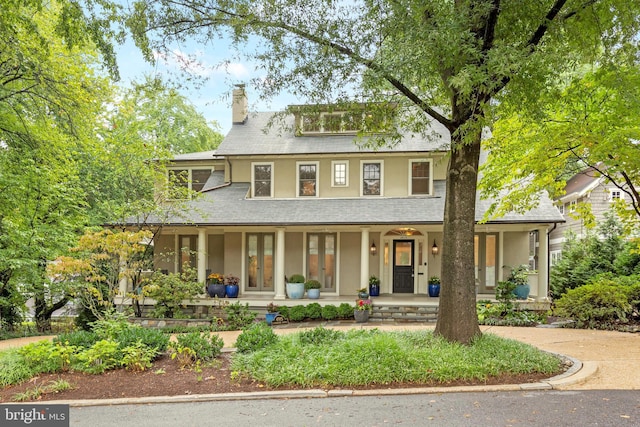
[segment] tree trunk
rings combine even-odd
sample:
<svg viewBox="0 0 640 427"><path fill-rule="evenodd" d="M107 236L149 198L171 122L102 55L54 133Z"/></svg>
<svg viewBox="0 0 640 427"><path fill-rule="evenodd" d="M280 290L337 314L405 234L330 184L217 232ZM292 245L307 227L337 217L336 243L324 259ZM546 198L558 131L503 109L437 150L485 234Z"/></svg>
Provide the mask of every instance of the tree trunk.
<svg viewBox="0 0 640 427"><path fill-rule="evenodd" d="M39 332L47 332L51 330L51 318L53 313L57 310L65 306L70 299L69 295L65 295L61 300L50 306L47 305L44 295L40 294L36 294L34 297L35 305L34 303L36 325Z"/></svg>
<svg viewBox="0 0 640 427"><path fill-rule="evenodd" d="M464 144L457 140L458 136L452 132L452 144L451 157L447 175L442 254L442 272L439 311L435 332L449 341L467 344L473 339L481 335L477 320L475 286L474 249L475 217L477 178L481 140L481 135L479 131L472 143Z"/></svg>

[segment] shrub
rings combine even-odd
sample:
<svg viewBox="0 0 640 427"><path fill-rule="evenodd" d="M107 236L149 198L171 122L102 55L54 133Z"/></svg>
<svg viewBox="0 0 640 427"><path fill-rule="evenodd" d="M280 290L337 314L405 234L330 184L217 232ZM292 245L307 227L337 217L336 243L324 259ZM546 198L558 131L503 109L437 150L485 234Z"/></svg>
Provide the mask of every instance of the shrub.
<svg viewBox="0 0 640 427"><path fill-rule="evenodd" d="M307 317L311 319L320 319L322 316L322 308L320 304L318 303L312 303L307 305L305 310L306 314L306 318Z"/></svg>
<svg viewBox="0 0 640 427"><path fill-rule="evenodd" d="M337 308L339 317L345 319L352 318L354 309L352 305L348 303L342 303Z"/></svg>
<svg viewBox="0 0 640 427"><path fill-rule="evenodd" d="M142 288L143 295L154 299L156 303L153 313L155 317L163 317L172 318L178 315L183 300L191 300L202 292L202 285L193 279L194 276L192 271L185 271L181 273L174 273L164 274L156 271Z"/></svg>
<svg viewBox="0 0 640 427"><path fill-rule="evenodd" d="M158 353L164 352L167 348L169 341L169 336L161 331L156 329L146 328L134 325L130 328L121 330L112 338L119 343L121 349L122 348L134 345L139 342L148 347L153 349Z"/></svg>
<svg viewBox="0 0 640 427"><path fill-rule="evenodd" d="M253 324L249 327L243 330L236 340L236 348L239 353L249 353L264 348L277 342L278 341L278 337L266 323L262 322Z"/></svg>
<svg viewBox="0 0 640 427"><path fill-rule="evenodd" d="M514 294L517 284L513 281L499 281L497 285L495 290L496 300L503 304L507 309L511 308L513 306L513 302L516 298L516 295Z"/></svg>
<svg viewBox="0 0 640 427"><path fill-rule="evenodd" d="M176 349L180 347L188 347L195 351L195 358L205 361L213 360L220 354L224 344L223 340L219 336L208 333L203 333L194 332L176 336L176 342L172 343L172 348Z"/></svg>
<svg viewBox="0 0 640 427"><path fill-rule="evenodd" d="M89 348L99 340L98 335L94 332L87 331L83 330L79 330L73 332L60 334L53 339L53 343L56 343L83 348Z"/></svg>
<svg viewBox="0 0 640 427"><path fill-rule="evenodd" d="M111 340L99 340L92 347L81 352L77 356L77 361L73 368L81 371L94 374L98 374L121 365L122 354L119 348L119 344L115 341Z"/></svg>
<svg viewBox="0 0 640 427"><path fill-rule="evenodd" d="M321 345L325 343L332 343L343 337L344 335L342 332L331 329L320 327L316 327L316 328L306 331L301 332L299 335L299 339L301 344L310 345Z"/></svg>
<svg viewBox="0 0 640 427"><path fill-rule="evenodd" d="M22 382L32 377L38 373L29 367L27 363L25 363L25 357L20 352L21 349L11 348L12 349L0 352L0 387L4 387Z"/></svg>
<svg viewBox="0 0 640 427"><path fill-rule="evenodd" d="M305 282L305 278L303 275L299 274L293 274L287 279L288 283L303 283Z"/></svg>
<svg viewBox="0 0 640 427"><path fill-rule="evenodd" d="M225 306L224 309L227 315L227 321L231 329L237 330L242 329L253 323L256 317L257 313L250 311L248 303L242 305L238 302Z"/></svg>
<svg viewBox="0 0 640 427"><path fill-rule="evenodd" d="M319 289L321 288L321 284L318 280L310 279L305 282L305 290L314 289Z"/></svg>
<svg viewBox="0 0 640 427"><path fill-rule="evenodd" d="M127 370L138 371L143 371L148 368L152 367L152 360L157 356L157 351L155 348L147 346L139 341L134 344L126 347L122 349L123 358L122 359L122 364Z"/></svg>
<svg viewBox="0 0 640 427"><path fill-rule="evenodd" d="M288 306L279 306L278 311L282 317L283 316L285 319L289 319L289 314L290 310Z"/></svg>
<svg viewBox="0 0 640 427"><path fill-rule="evenodd" d="M578 288L569 290L561 298L556 301L556 307L554 313L559 316L574 319L579 327L602 327L614 322L625 322L632 309L627 293L627 288L609 283L604 279Z"/></svg>
<svg viewBox="0 0 640 427"><path fill-rule="evenodd" d="M46 340L28 344L18 350L19 354L23 357L25 363L30 371L40 373L45 372L49 373L58 371L63 365L61 358L54 354L54 350L56 345L51 342Z"/></svg>
<svg viewBox="0 0 640 427"><path fill-rule="evenodd" d="M100 339L111 339L115 337L124 330L127 330L136 326L129 322L124 314L113 311L106 313L105 314L104 318L96 321L91 324L92 330Z"/></svg>
<svg viewBox="0 0 640 427"><path fill-rule="evenodd" d="M338 317L338 310L336 306L332 305L327 305L322 308L322 318L326 320L332 320Z"/></svg>
<svg viewBox="0 0 640 427"><path fill-rule="evenodd" d="M292 307L291 307L289 311L289 320L294 321L301 321L305 319L306 315L306 310L305 306L301 305L297 305Z"/></svg>

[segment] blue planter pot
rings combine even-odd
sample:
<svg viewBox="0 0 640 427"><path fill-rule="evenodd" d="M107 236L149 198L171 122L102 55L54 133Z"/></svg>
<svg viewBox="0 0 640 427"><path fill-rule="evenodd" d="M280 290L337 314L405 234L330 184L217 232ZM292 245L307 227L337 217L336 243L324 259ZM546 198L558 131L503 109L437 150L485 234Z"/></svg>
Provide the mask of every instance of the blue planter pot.
<svg viewBox="0 0 640 427"><path fill-rule="evenodd" d="M369 290L370 296L375 297L379 296L380 292L380 285L378 284L370 284L369 286Z"/></svg>
<svg viewBox="0 0 640 427"><path fill-rule="evenodd" d="M239 286L237 285L226 285L225 288L227 298L237 298L239 293Z"/></svg>
<svg viewBox="0 0 640 427"><path fill-rule="evenodd" d="M320 289L308 289L307 292L307 297L310 299L319 299L320 295Z"/></svg>
<svg viewBox="0 0 640 427"><path fill-rule="evenodd" d="M514 295L515 294L517 299L521 300L525 300L528 298L530 291L530 286L531 285L528 284L524 285L517 285L514 291Z"/></svg>
<svg viewBox="0 0 640 427"><path fill-rule="evenodd" d="M440 292L440 284L429 284L428 287L428 292L430 297L438 297Z"/></svg>
<svg viewBox="0 0 640 427"><path fill-rule="evenodd" d="M276 312L277 313L266 313L265 316L266 323L270 326L271 326L276 317L280 314Z"/></svg>
<svg viewBox="0 0 640 427"><path fill-rule="evenodd" d="M213 297L224 298L226 293L225 285L223 284L209 284L207 287L207 292L212 299Z"/></svg>
<svg viewBox="0 0 640 427"><path fill-rule="evenodd" d="M304 295L305 290L305 286L304 283L287 283L286 286L287 289L287 293L290 299L302 299Z"/></svg>

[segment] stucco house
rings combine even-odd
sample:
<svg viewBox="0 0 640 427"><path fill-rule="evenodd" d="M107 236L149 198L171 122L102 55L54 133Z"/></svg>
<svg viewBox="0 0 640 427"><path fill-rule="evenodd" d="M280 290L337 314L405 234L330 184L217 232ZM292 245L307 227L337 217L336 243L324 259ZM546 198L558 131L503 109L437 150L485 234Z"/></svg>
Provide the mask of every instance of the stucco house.
<svg viewBox="0 0 640 427"><path fill-rule="evenodd" d="M572 215L580 204L588 204L596 224L604 219L604 214L612 209L612 205L617 201L625 199L625 192L618 188L605 177L593 168L589 167L571 177L566 183L564 196L556 200L556 205L566 221L557 225L550 233L550 264L553 265L560 257L566 238L566 233L571 230L578 238L586 236L588 230L582 217L578 215Z"/></svg>
<svg viewBox="0 0 640 427"><path fill-rule="evenodd" d="M298 273L321 282L321 299L353 301L359 288L367 286L371 274L381 279L381 295L390 300L427 296L428 277L441 274L441 257L445 186L450 132L434 121L428 136L405 134L396 146L372 149L353 143L360 117L339 111L300 110L284 117L284 125L266 126L274 113L248 113L244 89L239 87L233 93L233 126L216 151L176 156L169 173L185 173L190 178L183 183L200 192L202 197L189 201L183 214L164 223L155 241L156 267L171 272L180 270L182 262L188 262L197 268L199 282L205 282L208 271L240 276L240 300L282 300L286 299L285 278ZM479 293L492 297L496 283L506 278L512 266L529 263L531 235L541 236L532 249L537 260L537 272L531 276L531 297L540 300L546 299L548 288L548 230L564 219L549 199L543 196L540 206L524 214L513 214L475 226L475 266ZM480 221L490 202L478 198L476 216ZM162 253L173 254L168 260Z"/></svg>

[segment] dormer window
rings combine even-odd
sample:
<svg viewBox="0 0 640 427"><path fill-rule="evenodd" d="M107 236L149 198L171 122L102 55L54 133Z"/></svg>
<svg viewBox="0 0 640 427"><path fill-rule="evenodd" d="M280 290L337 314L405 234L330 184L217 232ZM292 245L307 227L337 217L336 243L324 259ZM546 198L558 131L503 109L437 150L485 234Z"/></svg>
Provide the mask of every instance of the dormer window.
<svg viewBox="0 0 640 427"><path fill-rule="evenodd" d="M298 123L301 134L341 134L348 133L355 134L362 128L363 118L363 112L346 112L317 112L313 113L305 113L301 115Z"/></svg>
<svg viewBox="0 0 640 427"><path fill-rule="evenodd" d="M297 135L342 134L355 134L359 132L372 133L382 133L388 131L391 120L392 111L389 105L384 106L367 104L355 104L351 107L347 106L343 111L336 106L291 106L296 120L296 131Z"/></svg>
<svg viewBox="0 0 640 427"><path fill-rule="evenodd" d="M182 199L188 194L188 190L199 192L203 189L212 172L212 168L201 169L193 168L173 168L168 170L168 177L170 185L176 190L172 191L171 198Z"/></svg>

